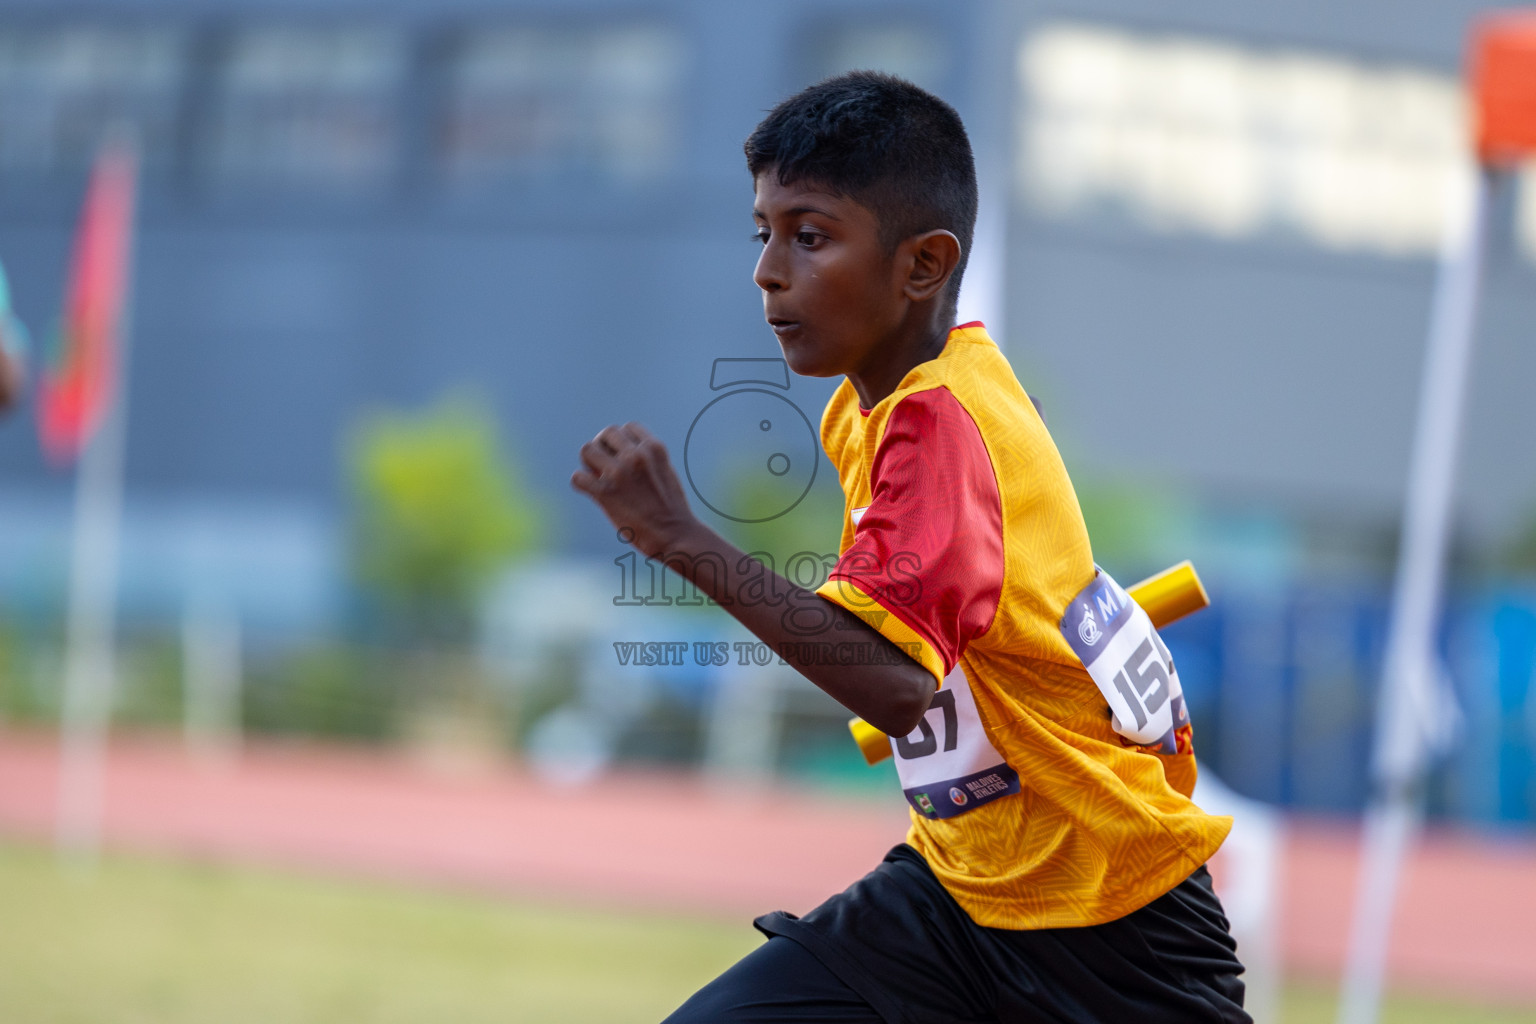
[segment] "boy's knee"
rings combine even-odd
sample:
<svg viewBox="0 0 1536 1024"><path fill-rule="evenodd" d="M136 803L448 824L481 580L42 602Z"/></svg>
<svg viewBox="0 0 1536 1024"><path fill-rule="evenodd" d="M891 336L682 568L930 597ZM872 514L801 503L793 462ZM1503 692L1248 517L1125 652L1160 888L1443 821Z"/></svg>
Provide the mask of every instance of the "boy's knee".
<svg viewBox="0 0 1536 1024"><path fill-rule="evenodd" d="M665 1020L662 1024L743 1024L772 1018L761 1016L767 1001L784 994L794 986L791 978L792 962L799 956L809 956L791 939L771 938L697 992Z"/></svg>
<svg viewBox="0 0 1536 1024"><path fill-rule="evenodd" d="M733 1024L750 1019L736 1015L728 993L716 990L716 980L694 995L664 1020L662 1024L712 1024L716 1022L729 1022Z"/></svg>
<svg viewBox="0 0 1536 1024"><path fill-rule="evenodd" d="M767 1024L792 1019L881 1023L881 1018L852 990L795 940L775 935L699 991L667 1018L662 1024Z"/></svg>

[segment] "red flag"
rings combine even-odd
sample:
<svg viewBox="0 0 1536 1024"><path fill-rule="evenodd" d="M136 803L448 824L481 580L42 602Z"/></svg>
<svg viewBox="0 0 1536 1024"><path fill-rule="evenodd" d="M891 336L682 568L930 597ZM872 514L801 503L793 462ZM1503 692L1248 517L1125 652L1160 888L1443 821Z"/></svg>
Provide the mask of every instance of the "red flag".
<svg viewBox="0 0 1536 1024"><path fill-rule="evenodd" d="M111 408L116 383L119 337L126 299L136 179L136 158L129 145L108 142L99 153L90 180L76 237L61 326L38 382L38 421L43 448L52 460L62 465L74 461Z"/></svg>

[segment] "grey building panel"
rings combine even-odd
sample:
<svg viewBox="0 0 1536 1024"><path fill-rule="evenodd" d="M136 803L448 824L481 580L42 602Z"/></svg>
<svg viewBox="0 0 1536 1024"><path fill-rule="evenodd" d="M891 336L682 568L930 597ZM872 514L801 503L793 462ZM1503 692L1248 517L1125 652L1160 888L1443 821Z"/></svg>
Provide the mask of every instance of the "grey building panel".
<svg viewBox="0 0 1536 1024"><path fill-rule="evenodd" d="M750 189L740 162L740 141L767 106L812 73L817 26L910 20L938 26L948 92L972 122L985 160L1012 148L1013 54L1022 32L1061 19L1212 36L1253 47L1297 48L1454 70L1474 3L1241 5L1095 2L1052 8L981 2L952 5L940 23L926 5L641 3L424 5L413 2L159 4L138 0L112 13L230 26L246 19L353 16L401 23L428 42L486 19L654 17L680 31L688 48L677 165L662 181L622 185L578 172L457 196L408 173L386 194L349 199L292 193L256 195L211 184L194 170L146 185L135 307L129 470L131 497L252 495L338 510L345 427L364 409L421 404L448 388L478 391L494 406L533 486L548 499L566 549L607 550L606 528L566 484L578 444L609 420L642 419L677 448L704 399L713 357L773 354L751 278ZM1043 221L1021 204L1011 218L1007 343L1028 386L1041 394L1074 471L1164 478L1202 493L1230 493L1390 517L1402 490L1432 274L1430 261L1328 255L1292 239L1223 243L1151 235L1126 225ZM1536 474L1526 468L1536 422L1523 383L1536 378L1532 267L1511 253L1493 272L1467 440L1464 506L1481 530L1504 530L1536 500ZM24 315L41 335L57 306L77 193L69 182L28 193L0 181L0 245ZM62 482L42 467L29 429L13 420L0 433L0 480L5 488L56 493ZM0 17L58 17L54 5L9 0ZM803 381L793 394L813 418L831 385ZM76 4L67 16L93 18L104 8Z"/></svg>

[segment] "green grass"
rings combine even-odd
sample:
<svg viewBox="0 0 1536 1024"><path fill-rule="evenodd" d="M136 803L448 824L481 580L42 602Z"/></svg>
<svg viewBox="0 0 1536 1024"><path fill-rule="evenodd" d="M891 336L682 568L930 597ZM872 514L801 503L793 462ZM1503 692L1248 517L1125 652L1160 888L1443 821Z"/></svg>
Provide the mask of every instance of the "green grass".
<svg viewBox="0 0 1536 1024"><path fill-rule="evenodd" d="M109 857L90 875L60 869L44 850L0 846L0 1018L7 1024L253 1024L429 1022L532 1022L614 1024L659 1021L687 995L759 942L749 924L546 907L493 898L126 857ZM1432 1000L1397 998L1389 1005L1383 1024L1536 1024L1536 1010L1500 1010ZM1294 985L1286 991L1286 1024L1332 1024L1332 992Z"/></svg>
<svg viewBox="0 0 1536 1024"><path fill-rule="evenodd" d="M7 1024L180 1024L438 1022L561 1022L607 1024L660 1020L689 994L759 942L748 921L733 924L520 905L490 898L113 857L89 877L59 869L45 852L0 847L0 1018Z"/></svg>
<svg viewBox="0 0 1536 1024"><path fill-rule="evenodd" d="M1536 1008L1503 1007L1399 994L1387 997L1380 1020L1381 1024L1536 1024ZM1283 1024L1334 1024L1337 1004L1337 986L1292 984L1286 988L1283 997Z"/></svg>

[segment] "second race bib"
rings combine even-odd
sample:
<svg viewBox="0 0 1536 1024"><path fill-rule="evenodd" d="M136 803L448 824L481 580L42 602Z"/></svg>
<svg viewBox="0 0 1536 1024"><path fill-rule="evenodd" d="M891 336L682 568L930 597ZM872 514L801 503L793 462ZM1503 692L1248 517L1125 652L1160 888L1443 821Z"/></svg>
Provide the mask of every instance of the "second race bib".
<svg viewBox="0 0 1536 1024"><path fill-rule="evenodd" d="M1155 747L1160 754L1177 753L1175 731L1190 721L1173 661L1147 615L1107 573L1097 569L1094 580L1070 602L1059 627L1110 706L1114 731L1134 745Z"/></svg>

